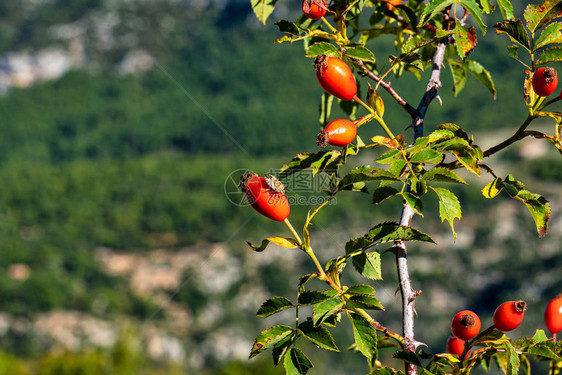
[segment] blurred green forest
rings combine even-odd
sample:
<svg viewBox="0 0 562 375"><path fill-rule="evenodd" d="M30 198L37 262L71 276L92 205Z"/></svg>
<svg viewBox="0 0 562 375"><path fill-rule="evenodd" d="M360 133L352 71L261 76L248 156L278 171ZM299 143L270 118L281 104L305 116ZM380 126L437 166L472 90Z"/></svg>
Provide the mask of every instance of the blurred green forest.
<svg viewBox="0 0 562 375"><path fill-rule="evenodd" d="M143 74L121 75L113 67L126 52L126 47L103 51L87 45L86 54L90 64L86 69L74 69L55 81L42 82L28 88L13 88L0 98L0 268L5 269L14 263L24 263L30 267L30 277L23 281L11 279L6 272L0 272L0 311L22 317L56 309L71 309L105 316L128 315L136 319L160 319L153 299L134 294L119 277L105 274L94 259L94 249L101 247L140 253L163 247L176 248L210 242L240 243L279 231L278 224L264 220L252 210L231 203L224 191L230 174L245 167L261 174L280 166L298 152L319 150L315 143L318 126L318 104L322 92L313 73L312 61L304 57L301 45L274 45L271 41L280 35L271 24L264 28L256 23L247 0L231 0L223 7L192 8L177 2L124 2L116 10L122 21L118 32L136 32L141 45L157 57L153 69ZM491 73L496 84L497 100L473 77L469 77L465 90L454 99L449 68L445 67L441 97L444 106L432 105L426 119L427 132L441 122L455 122L474 132L516 129L524 114L522 93L523 70L503 52L508 43L490 30L469 59L481 62ZM0 54L16 50L34 50L52 44L48 31L54 24L70 23L105 6L102 0L57 0L42 3L32 9L21 2L0 2ZM0 340L0 346L10 353L0 355L0 374L176 374L182 370L174 368L148 369L132 364L121 366L117 354L94 350L78 354L52 354L31 364L12 356L32 354L9 339ZM381 207L371 207L369 195L352 194L338 198L338 204L318 216L316 225L328 228L364 226L374 214L395 220L401 202L395 201ZM519 172L533 179L559 183L562 179L561 169L522 160L512 151L502 162L519 162ZM476 189L459 188L456 192L462 200L464 214L478 213L502 201L486 201ZM394 132L408 135L408 118L389 97L383 96L387 106L385 118ZM425 88L427 71L415 86L409 77L392 80L393 86L415 105ZM230 363L205 375L267 374L259 364L252 365ZM296 224L300 225L308 206L293 207ZM136 29L126 22L134 12L145 23ZM392 38L383 37L378 51L392 51ZM437 219L436 204L428 204L424 215ZM174 20L164 32L158 19L164 15ZM101 298L107 307L101 312L93 307L93 301ZM298 8L283 15L296 18ZM379 68L385 68L385 57L379 57ZM528 216L525 228L534 229ZM444 282L445 274L431 276Z"/></svg>

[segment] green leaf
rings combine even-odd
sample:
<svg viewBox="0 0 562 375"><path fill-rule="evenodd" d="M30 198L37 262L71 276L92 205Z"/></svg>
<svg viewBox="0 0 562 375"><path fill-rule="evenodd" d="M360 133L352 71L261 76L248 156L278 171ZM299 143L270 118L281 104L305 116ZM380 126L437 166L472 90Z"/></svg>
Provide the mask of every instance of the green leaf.
<svg viewBox="0 0 562 375"><path fill-rule="evenodd" d="M533 33L538 29L549 23L550 21L554 19L562 16L562 3L558 0L546 0L539 4L529 4L526 8L524 12L524 17L527 22L527 28Z"/></svg>
<svg viewBox="0 0 562 375"><path fill-rule="evenodd" d="M519 357L517 353L516 349L509 341L505 341L504 346L506 350L507 366L506 375L517 375L520 364Z"/></svg>
<svg viewBox="0 0 562 375"><path fill-rule="evenodd" d="M332 298L314 305L313 310L314 319L313 322L315 326L323 322L324 320L337 313L343 308L344 302L339 298Z"/></svg>
<svg viewBox="0 0 562 375"><path fill-rule="evenodd" d="M289 350L293 343L293 339L295 335L294 333L289 335L277 343L273 346L272 351L273 362L276 367L279 364Z"/></svg>
<svg viewBox="0 0 562 375"><path fill-rule="evenodd" d="M430 242L435 243L435 241L428 235L420 231L409 226L402 226L397 223L391 222L387 222L376 225L365 235L374 242L379 241L379 243L393 242L398 241L413 241Z"/></svg>
<svg viewBox="0 0 562 375"><path fill-rule="evenodd" d="M408 192L406 192L401 194L409 206L413 209L415 213L420 214L423 210L423 204L422 200L418 197Z"/></svg>
<svg viewBox="0 0 562 375"><path fill-rule="evenodd" d="M312 45L307 49L306 53L306 57L315 57L324 54L328 56L336 57L340 57L340 53L337 47L330 43L323 42L319 42Z"/></svg>
<svg viewBox="0 0 562 375"><path fill-rule="evenodd" d="M371 62L375 62L375 57L373 53L368 49L366 47L360 46L356 46L358 47L348 47L343 55L356 60Z"/></svg>
<svg viewBox="0 0 562 375"><path fill-rule="evenodd" d="M541 33L539 37L536 41L534 51L535 51L550 44L562 43L562 23L558 22L554 22L547 26Z"/></svg>
<svg viewBox="0 0 562 375"><path fill-rule="evenodd" d="M400 194L398 190L390 186L384 186L377 188L373 193L373 199L372 203L377 205L389 198L398 194Z"/></svg>
<svg viewBox="0 0 562 375"><path fill-rule="evenodd" d="M511 19L496 23L494 26L497 34L505 34L514 42L524 47L530 51L531 47L529 36L522 23L521 19Z"/></svg>
<svg viewBox="0 0 562 375"><path fill-rule="evenodd" d="M481 30L482 34L486 35L486 30L487 28L482 19L482 12L476 1L472 0L460 0L461 5L470 13L475 20Z"/></svg>
<svg viewBox="0 0 562 375"><path fill-rule="evenodd" d="M274 25L278 26L280 32L298 36L300 33L298 27L293 23L286 20L280 20L274 23L276 24Z"/></svg>
<svg viewBox="0 0 562 375"><path fill-rule="evenodd" d="M306 338L318 347L326 350L335 351L339 351L332 336L328 330L323 325L315 326L311 319L299 324L298 328L302 333L305 338Z"/></svg>
<svg viewBox="0 0 562 375"><path fill-rule="evenodd" d="M273 346L285 338L292 333L293 333L293 329L290 327L282 325L277 325L265 330L259 334L255 341L250 354L250 358L254 357L263 351Z"/></svg>
<svg viewBox="0 0 562 375"><path fill-rule="evenodd" d="M539 57L537 63L537 65L543 65L551 62L555 62L562 61L562 47L560 46L554 46L556 47L547 48L540 52Z"/></svg>
<svg viewBox="0 0 562 375"><path fill-rule="evenodd" d="M257 18L265 25L267 19L273 11L277 0L251 0L251 4L254 12Z"/></svg>
<svg viewBox="0 0 562 375"><path fill-rule="evenodd" d="M256 314L258 317L263 318L270 316L278 312L285 310L285 309L293 307L293 305L291 301L284 297L274 297L267 300L263 303L259 309Z"/></svg>
<svg viewBox="0 0 562 375"><path fill-rule="evenodd" d="M359 285L354 285L348 288L345 292L345 293L350 295L354 294L359 295L366 295L371 296L375 295L375 290L372 286L363 284L357 284Z"/></svg>
<svg viewBox="0 0 562 375"><path fill-rule="evenodd" d="M445 123L438 125L435 130L447 130L453 133L456 137L466 139L464 140L469 140L469 138L466 132L461 128L457 125L453 123Z"/></svg>
<svg viewBox="0 0 562 375"><path fill-rule="evenodd" d="M532 339L533 339L534 342L539 343L548 340L548 338L546 335L544 330L538 329Z"/></svg>
<svg viewBox="0 0 562 375"><path fill-rule="evenodd" d="M457 197L450 191L443 188L439 188L431 187L435 192L439 199L439 210L440 214L441 222L448 221L451 227L452 232L455 240L456 240L457 235L454 229L454 218L460 219L462 215L460 204Z"/></svg>
<svg viewBox="0 0 562 375"><path fill-rule="evenodd" d="M277 237L272 237L262 240L261 245L259 246L254 245L248 241L245 242L255 251L258 252L264 251L269 244L269 243L273 243L279 246L286 248L298 248L299 246L296 240L291 238Z"/></svg>
<svg viewBox="0 0 562 375"><path fill-rule="evenodd" d="M455 135L452 130L443 129L439 129L434 131L427 137L428 139L428 143L434 143L444 141L451 139L455 137Z"/></svg>
<svg viewBox="0 0 562 375"><path fill-rule="evenodd" d="M510 1L508 0L497 0L497 3L503 18L505 20L514 18L513 7Z"/></svg>
<svg viewBox="0 0 562 375"><path fill-rule="evenodd" d="M442 10L454 3L454 0L431 0L425 7L423 11L422 15L418 24L418 27L420 27L426 23L430 19L434 17Z"/></svg>
<svg viewBox="0 0 562 375"><path fill-rule="evenodd" d="M325 151L321 151L317 153L301 153L296 155L289 163L282 166L278 178L282 179L294 173L308 168L312 169L314 175L325 170L333 170L337 169L337 165L341 158L341 152L338 150L329 150Z"/></svg>
<svg viewBox="0 0 562 375"><path fill-rule="evenodd" d="M453 92L456 97L462 90L465 86L467 78L467 69L464 64L460 62L455 60L449 59L448 61L450 66L453 79Z"/></svg>
<svg viewBox="0 0 562 375"><path fill-rule="evenodd" d="M380 280L382 279L380 254L376 252L372 252L368 253L362 252L352 257L352 263L355 269L364 277L373 280Z"/></svg>
<svg viewBox="0 0 562 375"><path fill-rule="evenodd" d="M402 156L399 150L391 150L387 152L378 157L375 161L378 163L383 164L389 164L401 158Z"/></svg>
<svg viewBox="0 0 562 375"><path fill-rule="evenodd" d="M482 193L484 197L489 199L493 198L499 194L503 188L503 183L501 178L495 178L482 189Z"/></svg>
<svg viewBox="0 0 562 375"><path fill-rule="evenodd" d="M376 356L377 352L377 338L376 331L369 321L363 317L359 315L355 314L348 314L349 317L352 324L355 342L357 348L364 356L370 360Z"/></svg>
<svg viewBox="0 0 562 375"><path fill-rule="evenodd" d="M551 208L549 202L542 196L538 194L532 193L527 190L520 190L514 198L518 199L524 203L530 211L537 228L537 230L539 237L543 237L546 233L548 228L548 221L550 218L551 212Z"/></svg>
<svg viewBox="0 0 562 375"><path fill-rule="evenodd" d="M348 298L346 305L349 308L358 308L372 310L377 310L384 311L384 307L378 299L374 297L362 295L354 295Z"/></svg>
<svg viewBox="0 0 562 375"><path fill-rule="evenodd" d="M562 357L558 356L555 352L551 351L553 350L543 343L539 343L537 344L532 346L528 348L527 352L532 355L536 355L545 358L556 361L562 361Z"/></svg>
<svg viewBox="0 0 562 375"><path fill-rule="evenodd" d="M431 163L435 164L440 163L443 157L442 153L438 151L431 149L424 149L411 155L410 162L415 163Z"/></svg>
<svg viewBox="0 0 562 375"><path fill-rule="evenodd" d="M427 181L444 182L449 182L456 183L467 184L465 180L460 177L457 173L449 169L442 167L434 167L426 172L422 175L422 179Z"/></svg>
<svg viewBox="0 0 562 375"><path fill-rule="evenodd" d="M393 354L393 357L415 365L419 367L423 367L419 359L415 353L410 351L404 350L400 350Z"/></svg>
<svg viewBox="0 0 562 375"><path fill-rule="evenodd" d="M331 298L335 295L332 291L325 291L325 292L310 290L312 291L304 291L299 294L298 299L298 305L310 305L319 303L327 300Z"/></svg>
<svg viewBox="0 0 562 375"><path fill-rule="evenodd" d="M370 166L361 166L351 170L348 174L344 176L338 185L338 189L343 189L358 182L372 181L379 180L388 180L395 181L399 180L399 177L394 175L390 172L384 169L374 168Z"/></svg>
<svg viewBox="0 0 562 375"><path fill-rule="evenodd" d="M301 350L295 347L292 347L285 357L284 362L284 366L286 375L304 375L314 366L311 362Z"/></svg>
<svg viewBox="0 0 562 375"><path fill-rule="evenodd" d="M482 175L478 163L479 159L472 150L460 149L460 150L453 152L459 162L469 171L479 176Z"/></svg>
<svg viewBox="0 0 562 375"><path fill-rule="evenodd" d="M496 91L494 83L490 74L481 64L472 60L468 60L464 63L467 65L468 71L470 73L482 83L490 92L494 96L494 100L496 97Z"/></svg>

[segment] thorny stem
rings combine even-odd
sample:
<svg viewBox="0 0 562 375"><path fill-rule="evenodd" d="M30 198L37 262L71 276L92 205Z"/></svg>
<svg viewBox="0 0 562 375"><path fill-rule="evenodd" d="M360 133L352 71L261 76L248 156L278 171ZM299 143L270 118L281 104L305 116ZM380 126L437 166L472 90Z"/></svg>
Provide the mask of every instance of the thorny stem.
<svg viewBox="0 0 562 375"><path fill-rule="evenodd" d="M415 298L420 292L413 289L411 284L407 260L407 246L406 241L400 241L395 243L395 254L399 284L402 300L402 326L404 341L403 346L405 350L415 352L416 348L415 344L414 333ZM445 50L449 42L449 38L443 38L438 42L436 51L433 57L433 65L431 75L424 95L421 100L417 110L417 116L413 119L414 139L413 144L416 139L423 136L423 125L426 112L431 102L437 95L438 90L441 86L440 77L441 70L445 54ZM400 225L410 225L412 219L415 213L413 209L404 200L400 221ZM412 375L417 374L417 369L415 365L408 363L405 364L406 375Z"/></svg>

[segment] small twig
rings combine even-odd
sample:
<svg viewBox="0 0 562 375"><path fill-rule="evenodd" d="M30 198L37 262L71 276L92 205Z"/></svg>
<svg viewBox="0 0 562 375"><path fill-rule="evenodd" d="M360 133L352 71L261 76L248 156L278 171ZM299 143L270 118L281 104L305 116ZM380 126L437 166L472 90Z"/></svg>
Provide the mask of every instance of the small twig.
<svg viewBox="0 0 562 375"><path fill-rule="evenodd" d="M412 118L415 118L417 115L417 111L410 104L406 102L406 100L401 97L391 85L390 83L385 81L375 74L369 69L366 66L362 61L357 60L356 62L362 69L364 74L368 77L375 81L379 85L385 89L396 101L400 105L404 108L405 111L409 113Z"/></svg>
<svg viewBox="0 0 562 375"><path fill-rule="evenodd" d="M492 147L485 151L484 150L483 156L488 157L496 153L512 144L521 139L525 137L525 130L536 117L529 115L527 118L515 133L509 138L495 146Z"/></svg>

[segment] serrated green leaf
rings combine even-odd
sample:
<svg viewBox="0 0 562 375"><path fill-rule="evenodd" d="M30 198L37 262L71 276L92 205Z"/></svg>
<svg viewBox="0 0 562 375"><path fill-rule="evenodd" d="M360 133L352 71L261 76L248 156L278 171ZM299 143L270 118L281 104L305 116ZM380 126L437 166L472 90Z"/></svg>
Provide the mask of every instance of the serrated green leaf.
<svg viewBox="0 0 562 375"><path fill-rule="evenodd" d="M430 144L433 143L445 141L451 139L455 137L455 135L451 130L443 129L439 129L434 131L427 137Z"/></svg>
<svg viewBox="0 0 562 375"><path fill-rule="evenodd" d="M338 150L328 150L326 151L322 151L315 153L301 153L296 155L289 163L282 166L278 178L282 179L292 174L308 168L312 168L313 176L325 170L336 170L338 162L341 160L341 152Z"/></svg>
<svg viewBox="0 0 562 375"><path fill-rule="evenodd" d="M535 51L550 44L562 43L562 23L558 22L555 22L548 25L541 33L539 37L536 41L534 51Z"/></svg>
<svg viewBox="0 0 562 375"><path fill-rule="evenodd" d="M449 59L451 60L448 60L452 75L453 81L453 91L455 97L462 91L465 86L467 78L467 70L466 66L462 63L458 61Z"/></svg>
<svg viewBox="0 0 562 375"><path fill-rule="evenodd" d="M416 229L409 226L402 226L397 223L391 222L386 222L377 225L371 229L369 231L365 236L375 242L383 243L399 241L413 241L430 242L435 243L433 239L428 235Z"/></svg>
<svg viewBox="0 0 562 375"><path fill-rule="evenodd" d="M360 46L356 46L358 47L348 47L343 55L356 60L371 62L375 62L375 57L373 53L368 49L366 47Z"/></svg>
<svg viewBox="0 0 562 375"><path fill-rule="evenodd" d="M332 290L324 291L319 291L312 290L308 291L304 291L299 294L298 299L298 305L310 305L319 303L327 300L334 297L336 293Z"/></svg>
<svg viewBox="0 0 562 375"><path fill-rule="evenodd" d="M448 221L451 227L452 232L455 240L456 240L457 235L454 229L454 219L461 219L462 215L460 204L457 197L450 191L443 188L439 188L431 187L435 192L439 199L439 210L440 214L441 222Z"/></svg>
<svg viewBox="0 0 562 375"><path fill-rule="evenodd" d="M265 301L258 310L256 314L258 317L263 318L270 316L276 313L292 307L294 306L291 301L284 297L274 297Z"/></svg>
<svg viewBox="0 0 562 375"><path fill-rule="evenodd" d="M531 47L529 36L522 23L521 19L511 19L496 23L494 26L497 34L506 34L510 39L512 41L522 46L530 51Z"/></svg>
<svg viewBox="0 0 562 375"><path fill-rule="evenodd" d="M518 369L519 371L520 361L516 349L509 341L505 341L504 346L506 351L507 365L506 371L506 375L517 375Z"/></svg>
<svg viewBox="0 0 562 375"><path fill-rule="evenodd" d="M390 180L394 181L399 180L399 177L394 175L390 172L384 169L376 168L369 166L363 166L352 169L347 175L346 174L338 184L338 189L343 189L350 185L360 182L380 180Z"/></svg>
<svg viewBox="0 0 562 375"><path fill-rule="evenodd" d="M250 354L250 358L254 357L263 351L274 346L277 343L289 335L293 333L293 329L290 327L282 325L278 325L267 329L261 332L255 340L255 341Z"/></svg>
<svg viewBox="0 0 562 375"><path fill-rule="evenodd" d="M364 277L373 280L380 280L382 279L380 254L376 252L372 252L368 253L362 252L352 257L352 263L355 269Z"/></svg>
<svg viewBox="0 0 562 375"><path fill-rule="evenodd" d="M280 237L269 237L271 238L264 239L259 246L254 245L248 241L245 242L256 252L261 252L265 250L269 243L273 243L279 246L286 248L299 248L298 244L295 239Z"/></svg>
<svg viewBox="0 0 562 375"><path fill-rule="evenodd" d="M370 310L377 310L384 311L384 307L378 299L374 297L363 295L354 295L350 296L346 304L347 308L358 308Z"/></svg>
<svg viewBox="0 0 562 375"><path fill-rule="evenodd" d="M467 140L460 138L454 138L437 145L443 150L441 151L446 151L450 152L455 151L464 150L468 149L469 150L473 148L470 145Z"/></svg>
<svg viewBox="0 0 562 375"><path fill-rule="evenodd" d="M315 326L311 319L299 324L298 328L302 333L304 337L320 348L331 351L339 351L332 336L328 330L323 325Z"/></svg>
<svg viewBox="0 0 562 375"><path fill-rule="evenodd" d="M558 0L546 0L539 4L529 4L526 8L524 12L524 17L527 22L527 28L533 33L538 29L549 23L550 21L554 19L562 16L562 3Z"/></svg>
<svg viewBox="0 0 562 375"><path fill-rule="evenodd" d="M312 45L307 49L306 53L306 57L316 57L323 54L329 56L336 57L340 57L340 53L337 47L330 43L324 42L319 42Z"/></svg>
<svg viewBox="0 0 562 375"><path fill-rule="evenodd" d="M391 150L387 152L378 157L375 161L378 163L383 164L389 164L401 158L402 156L399 150Z"/></svg>
<svg viewBox="0 0 562 375"><path fill-rule="evenodd" d="M476 2L477 1L471 0L459 0L460 4L470 13L475 20L479 27L483 35L487 34L485 33L487 28L482 19L482 11Z"/></svg>
<svg viewBox="0 0 562 375"><path fill-rule="evenodd" d="M480 176L481 174L480 168L478 164L479 160L477 156L473 150L460 149L462 150L454 151L453 153L457 159L468 171Z"/></svg>
<svg viewBox="0 0 562 375"><path fill-rule="evenodd" d="M313 313L314 317L313 321L314 325L318 325L330 316L339 312L345 303L339 298L332 298L325 301L318 303L313 306Z"/></svg>
<svg viewBox="0 0 562 375"><path fill-rule="evenodd" d="M530 211L537 228L537 230L539 237L543 237L546 233L548 229L548 221L550 218L551 212L551 208L549 202L542 196L538 194L532 193L527 190L520 190L514 198L518 199L524 203Z"/></svg>
<svg viewBox="0 0 562 375"><path fill-rule="evenodd" d="M477 39L476 34L474 27L466 29L458 23L456 24L454 31L455 45L457 48L457 52L463 60L475 47L477 43Z"/></svg>
<svg viewBox="0 0 562 375"><path fill-rule="evenodd" d="M530 346L527 350L528 355L529 354L538 356L552 360L558 361L562 361L562 357L558 356L555 352L544 343L538 343L538 344Z"/></svg>
<svg viewBox="0 0 562 375"><path fill-rule="evenodd" d="M363 284L357 284L359 285L354 285L348 288L345 292L346 294L350 294L367 295L371 296L375 295L375 290L372 286Z"/></svg>
<svg viewBox="0 0 562 375"><path fill-rule="evenodd" d="M316 278L319 275L317 273L313 273L305 275L299 278L299 288L302 288L306 283L312 279Z"/></svg>
<svg viewBox="0 0 562 375"><path fill-rule="evenodd" d="M490 74L481 64L475 61L471 60L467 60L465 63L468 69L468 72L472 74L476 78L487 88L494 97L494 100L496 97L496 91L494 83Z"/></svg>
<svg viewBox="0 0 562 375"><path fill-rule="evenodd" d="M465 180L462 178L455 172L449 169L442 167L436 167L429 170L422 175L422 179L427 181L444 182L449 182L456 183L467 184Z"/></svg>
<svg viewBox="0 0 562 375"><path fill-rule="evenodd" d="M413 209L415 213L420 214L423 210L423 203L421 199L413 194L408 192L405 192L401 194L409 206Z"/></svg>
<svg viewBox="0 0 562 375"><path fill-rule="evenodd" d="M418 24L418 27L420 27L424 24L430 19L434 17L442 10L454 3L454 0L431 0L425 7L423 11L422 15Z"/></svg>
<svg viewBox="0 0 562 375"><path fill-rule="evenodd" d="M284 366L286 375L304 375L313 367L312 363L300 349L292 347L285 357L284 362Z"/></svg>
<svg viewBox="0 0 562 375"><path fill-rule="evenodd" d="M425 180L416 178L417 177L413 177L411 180L410 191L416 195L417 197L421 197L427 193L427 183Z"/></svg>
<svg viewBox="0 0 562 375"><path fill-rule="evenodd" d="M372 203L377 205L383 202L383 201L396 195L400 193L398 190L390 186L384 186L377 188L373 193L373 198Z"/></svg>
<svg viewBox="0 0 562 375"><path fill-rule="evenodd" d="M495 178L482 189L482 193L485 198L491 199L498 195L501 191L503 188L503 183L501 178Z"/></svg>
<svg viewBox="0 0 562 375"><path fill-rule="evenodd" d="M453 133L456 137L461 138L466 140L470 140L466 132L461 128L457 125L453 123L444 123L439 125L436 128L436 130L447 130Z"/></svg>
<svg viewBox="0 0 562 375"><path fill-rule="evenodd" d="M293 344L292 340L294 336L294 332L293 334L289 335L277 343L276 343L272 349L272 352L273 362L276 367L279 364L286 354L290 349L291 345Z"/></svg>
<svg viewBox="0 0 562 375"><path fill-rule="evenodd" d="M270 16L274 9L275 5L278 0L251 0L251 4L254 12L259 21L260 21L265 25L268 17Z"/></svg>
<svg viewBox="0 0 562 375"><path fill-rule="evenodd" d="M513 7L510 1L508 0L497 0L497 3L503 18L505 20L514 18Z"/></svg>
<svg viewBox="0 0 562 375"><path fill-rule="evenodd" d="M280 20L274 23L276 24L274 25L278 26L280 32L287 33L293 35L297 35L297 37L300 33L298 27L293 23L286 20Z"/></svg>
<svg viewBox="0 0 562 375"><path fill-rule="evenodd" d="M562 61L562 47L560 46L554 46L556 47L547 48L540 52L539 57L537 62L537 66L543 65L551 62L555 62Z"/></svg>
<svg viewBox="0 0 562 375"><path fill-rule="evenodd" d="M442 161L443 156L441 152L431 149L424 149L411 155L410 163L431 163L436 164Z"/></svg>
<svg viewBox="0 0 562 375"><path fill-rule="evenodd" d="M538 329L535 333L532 339L533 339L534 342L539 343L548 340L548 338L544 330L540 329Z"/></svg>
<svg viewBox="0 0 562 375"><path fill-rule="evenodd" d="M355 314L348 314L349 317L352 324L355 342L357 348L366 358L370 360L374 357L376 357L377 351L377 338L376 331L369 321L359 315Z"/></svg>

